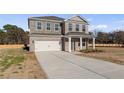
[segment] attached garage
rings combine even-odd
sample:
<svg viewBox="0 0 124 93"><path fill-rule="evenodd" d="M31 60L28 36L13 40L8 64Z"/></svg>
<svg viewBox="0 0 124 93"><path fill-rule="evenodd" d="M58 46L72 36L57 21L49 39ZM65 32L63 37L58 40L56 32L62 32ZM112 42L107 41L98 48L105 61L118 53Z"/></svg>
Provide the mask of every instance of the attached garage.
<svg viewBox="0 0 124 93"><path fill-rule="evenodd" d="M35 43L35 51L61 51L61 46L60 41L35 41L34 45Z"/></svg>

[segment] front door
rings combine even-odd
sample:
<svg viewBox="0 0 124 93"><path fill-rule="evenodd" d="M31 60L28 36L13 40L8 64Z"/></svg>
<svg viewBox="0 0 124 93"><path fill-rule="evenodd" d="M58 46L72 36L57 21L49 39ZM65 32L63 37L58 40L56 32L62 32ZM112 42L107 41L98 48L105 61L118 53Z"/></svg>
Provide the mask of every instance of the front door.
<svg viewBox="0 0 124 93"><path fill-rule="evenodd" d="M75 41L71 42L71 50L74 51L75 51L75 42L73 42Z"/></svg>

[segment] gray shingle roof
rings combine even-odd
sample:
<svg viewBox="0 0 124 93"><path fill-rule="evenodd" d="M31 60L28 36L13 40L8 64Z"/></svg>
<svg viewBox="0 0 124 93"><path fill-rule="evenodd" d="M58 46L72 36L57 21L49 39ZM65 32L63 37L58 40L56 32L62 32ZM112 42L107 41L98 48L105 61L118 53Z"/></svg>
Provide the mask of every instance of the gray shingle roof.
<svg viewBox="0 0 124 93"><path fill-rule="evenodd" d="M55 16L42 16L40 17L31 17L33 18L42 19L53 20L64 21L66 19Z"/></svg>
<svg viewBox="0 0 124 93"><path fill-rule="evenodd" d="M85 32L69 32L67 33L65 34L67 35L85 35Z"/></svg>
<svg viewBox="0 0 124 93"><path fill-rule="evenodd" d="M73 35L72 36L74 35L75 36L81 36L85 38L90 38L94 37L90 34L87 34L83 32L69 32L64 35L69 36Z"/></svg>

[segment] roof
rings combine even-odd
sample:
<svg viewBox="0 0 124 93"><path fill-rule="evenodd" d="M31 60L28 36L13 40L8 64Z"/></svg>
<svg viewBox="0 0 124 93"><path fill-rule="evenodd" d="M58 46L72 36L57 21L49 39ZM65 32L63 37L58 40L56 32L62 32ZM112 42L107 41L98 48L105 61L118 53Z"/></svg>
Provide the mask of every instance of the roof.
<svg viewBox="0 0 124 93"><path fill-rule="evenodd" d="M67 35L85 35L85 32L69 32L67 33L65 34Z"/></svg>
<svg viewBox="0 0 124 93"><path fill-rule="evenodd" d="M69 36L81 36L85 38L90 38L94 37L90 34L87 34L83 32L69 32L64 35Z"/></svg>
<svg viewBox="0 0 124 93"><path fill-rule="evenodd" d="M40 19L44 19L51 20L64 21L66 19L55 16L42 16L40 17L32 17L30 18Z"/></svg>
<svg viewBox="0 0 124 93"><path fill-rule="evenodd" d="M71 19L75 17L77 17L84 21L84 22L89 23L85 18L79 15L75 15L65 20L66 21Z"/></svg>

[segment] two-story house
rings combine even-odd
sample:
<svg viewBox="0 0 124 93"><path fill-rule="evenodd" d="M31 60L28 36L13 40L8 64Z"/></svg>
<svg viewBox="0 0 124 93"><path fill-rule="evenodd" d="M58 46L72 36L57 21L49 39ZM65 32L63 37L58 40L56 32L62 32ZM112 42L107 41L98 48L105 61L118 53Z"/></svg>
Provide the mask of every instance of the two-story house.
<svg viewBox="0 0 124 93"><path fill-rule="evenodd" d="M68 19L66 19L54 16L43 16L41 17L32 17L28 19L28 24L30 31L30 51L70 51L68 52L79 50L86 49L88 48L88 44L89 40L92 40L93 49L95 49L95 39L90 33L89 35L88 25L89 25L88 21L80 16L74 16Z"/></svg>

